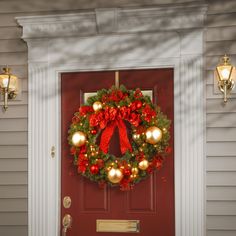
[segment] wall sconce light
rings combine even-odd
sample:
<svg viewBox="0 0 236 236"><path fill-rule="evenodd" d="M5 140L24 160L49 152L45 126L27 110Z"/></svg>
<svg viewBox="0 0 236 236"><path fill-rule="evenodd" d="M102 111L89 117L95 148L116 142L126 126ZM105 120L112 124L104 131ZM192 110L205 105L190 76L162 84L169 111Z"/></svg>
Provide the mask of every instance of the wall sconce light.
<svg viewBox="0 0 236 236"><path fill-rule="evenodd" d="M224 103L228 102L227 101L227 95L231 92L234 87L234 83L233 79L235 78L235 68L234 66L230 64L230 59L229 57L225 55L221 60L223 61L218 65L217 66L215 72L217 73L215 73L218 80L218 87L220 91L224 94Z"/></svg>
<svg viewBox="0 0 236 236"><path fill-rule="evenodd" d="M18 84L18 79L16 75L11 74L11 70L9 67L5 67L4 69L3 67L3 71L0 75L0 93L2 93L4 102L3 108L5 112L6 111L8 107L8 99L10 100L15 98L17 94Z"/></svg>

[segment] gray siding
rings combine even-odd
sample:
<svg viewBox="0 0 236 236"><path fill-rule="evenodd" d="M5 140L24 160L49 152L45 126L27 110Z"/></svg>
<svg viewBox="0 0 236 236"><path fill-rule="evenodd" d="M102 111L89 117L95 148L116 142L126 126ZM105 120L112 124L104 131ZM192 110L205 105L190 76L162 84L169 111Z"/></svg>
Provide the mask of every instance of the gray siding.
<svg viewBox="0 0 236 236"><path fill-rule="evenodd" d="M206 125L207 133L207 146L206 169L207 170L206 189L207 202L206 204L207 236L231 236L236 235L236 147L236 102L235 95L233 95L234 98L229 100L226 106L222 106L222 94L214 94L213 79L213 70L218 58L225 53L229 54L232 59L232 63L236 66L236 1L223 1L213 0L209 1L209 10L207 19L206 48L207 69L206 73L207 77L206 87L207 103Z"/></svg>
<svg viewBox="0 0 236 236"><path fill-rule="evenodd" d="M20 99L13 102L11 104L8 111L4 113L0 110L0 235L5 236L14 236L12 235L26 236L28 228L27 225L27 163L27 45L20 39L21 35L21 28L17 26L14 18L16 14L14 13L9 14L5 12L0 14L0 66L1 68L7 64L12 68L14 73L18 75L21 79L22 93ZM1 6L8 3L0 1Z"/></svg>
<svg viewBox="0 0 236 236"><path fill-rule="evenodd" d="M78 0L39 1L15 0L0 1L0 68L7 64L12 67L15 74L16 74L22 79L22 92L21 99L13 102L6 113L0 112L0 235L15 236L27 236L27 75L27 45L20 39L22 31L16 24L14 17L19 16L76 12L75 11L100 7L111 7L134 6L189 2L193 0L116 0L112 1L104 0L92 0L90 1ZM227 53L232 57L232 61L236 66L236 0L230 0L225 1L219 0L208 0L209 8L206 24L206 52L205 56L206 62L206 128L207 132L206 181L206 192L207 236L231 236L236 235L236 125L236 95L230 100L226 106L222 106L222 99L220 94L215 94L213 84L213 70L218 61L218 59L222 54Z"/></svg>

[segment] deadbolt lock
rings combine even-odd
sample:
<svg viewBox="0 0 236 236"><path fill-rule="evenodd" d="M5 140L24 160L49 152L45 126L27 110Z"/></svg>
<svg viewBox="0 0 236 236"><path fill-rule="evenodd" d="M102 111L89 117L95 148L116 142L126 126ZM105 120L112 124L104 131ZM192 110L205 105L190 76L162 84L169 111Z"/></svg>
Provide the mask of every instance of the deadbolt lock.
<svg viewBox="0 0 236 236"><path fill-rule="evenodd" d="M69 196L65 196L63 199L63 204L64 208L68 208L66 209L70 208L71 204L71 198Z"/></svg>

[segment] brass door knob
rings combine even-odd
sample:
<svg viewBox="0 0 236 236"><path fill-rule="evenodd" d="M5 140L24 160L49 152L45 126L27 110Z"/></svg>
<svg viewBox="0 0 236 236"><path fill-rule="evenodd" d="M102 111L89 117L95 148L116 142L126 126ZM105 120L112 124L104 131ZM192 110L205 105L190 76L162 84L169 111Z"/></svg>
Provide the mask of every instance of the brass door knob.
<svg viewBox="0 0 236 236"><path fill-rule="evenodd" d="M67 230L72 227L72 218L70 214L67 214L63 217L62 222L63 227L62 232L62 236L66 236Z"/></svg>

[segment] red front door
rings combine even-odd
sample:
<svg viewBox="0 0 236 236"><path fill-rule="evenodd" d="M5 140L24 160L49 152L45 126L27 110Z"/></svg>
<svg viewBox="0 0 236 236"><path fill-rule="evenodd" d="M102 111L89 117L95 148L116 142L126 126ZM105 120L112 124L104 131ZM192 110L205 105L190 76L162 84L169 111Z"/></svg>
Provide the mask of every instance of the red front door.
<svg viewBox="0 0 236 236"><path fill-rule="evenodd" d="M106 187L102 189L96 184L78 175L76 166L73 165L73 160L67 140L69 126L74 113L83 101L84 93L95 92L103 88L109 88L115 84L115 71L107 71L105 72L94 72L66 73L62 74L61 81L61 93L62 97L61 110L62 141L61 170L61 201L63 204L63 198L68 195L71 199L71 204L70 208L66 208L61 204L61 217L67 214L71 215L73 219L72 228L68 229L66 236L122 236L135 235L131 233L96 233L96 219L140 220L140 232L136 235L145 236L175 236L174 186L174 150L171 155L167 157L163 168L158 172L153 173L151 177L135 185L133 190L126 192L120 191L119 188ZM120 71L120 84L124 84L129 89L139 88L142 90L153 90L153 102L159 105L164 113L172 120L171 131L171 137L170 144L173 151L174 130L173 124L174 116L173 73L173 69L154 69L150 70L134 70Z"/></svg>

